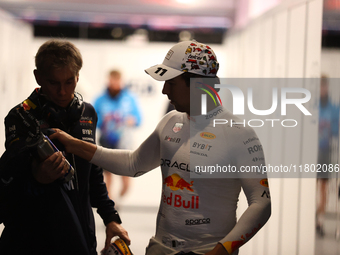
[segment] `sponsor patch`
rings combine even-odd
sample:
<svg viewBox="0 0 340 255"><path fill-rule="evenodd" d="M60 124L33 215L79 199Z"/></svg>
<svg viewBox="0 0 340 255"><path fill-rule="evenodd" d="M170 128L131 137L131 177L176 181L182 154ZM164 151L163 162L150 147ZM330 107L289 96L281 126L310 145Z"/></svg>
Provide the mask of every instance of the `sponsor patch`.
<svg viewBox="0 0 340 255"><path fill-rule="evenodd" d="M178 133L182 128L183 127L183 123L175 123L175 124L172 130L173 130L174 133Z"/></svg>
<svg viewBox="0 0 340 255"><path fill-rule="evenodd" d="M80 122L79 120L80 124L80 125L85 126L92 125L93 123L92 117L81 117Z"/></svg>
<svg viewBox="0 0 340 255"><path fill-rule="evenodd" d="M210 224L210 218L205 218L201 219L186 219L185 221L185 225L195 225L206 224Z"/></svg>
<svg viewBox="0 0 340 255"><path fill-rule="evenodd" d="M268 180L269 179L262 179L260 182L261 185L268 188L269 187Z"/></svg>
<svg viewBox="0 0 340 255"><path fill-rule="evenodd" d="M166 141L170 142L179 143L181 139L179 138L167 136L163 139Z"/></svg>
<svg viewBox="0 0 340 255"><path fill-rule="evenodd" d="M205 139L215 139L216 137L217 136L213 134L208 132L203 132L199 134L201 135L200 136Z"/></svg>
<svg viewBox="0 0 340 255"><path fill-rule="evenodd" d="M174 51L170 49L167 54L165 58L168 60L170 60L171 56L173 55Z"/></svg>

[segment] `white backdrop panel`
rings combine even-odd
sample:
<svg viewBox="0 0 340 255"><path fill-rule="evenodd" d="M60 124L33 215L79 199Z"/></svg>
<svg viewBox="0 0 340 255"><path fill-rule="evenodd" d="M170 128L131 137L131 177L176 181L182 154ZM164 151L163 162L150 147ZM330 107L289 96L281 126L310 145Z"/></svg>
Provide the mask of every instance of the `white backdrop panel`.
<svg viewBox="0 0 340 255"><path fill-rule="evenodd" d="M315 179L306 179L302 178L300 183L301 187L299 210L299 219L300 225L298 237L299 243L298 254L313 254L315 249L314 245L304 245L309 243L309 240L315 240L315 210L310 210L310 208L316 208L316 201L315 197L316 191L316 183ZM320 11L322 8L323 1L317 1L309 2L307 6L307 17L305 57L305 77L320 77L321 41L321 34L322 24L318 21L322 18L322 14ZM302 164L315 164L317 160L317 139L318 125L318 116L319 84L309 82L305 87L311 91L312 99L308 104L308 108L313 116L304 118L302 138Z"/></svg>

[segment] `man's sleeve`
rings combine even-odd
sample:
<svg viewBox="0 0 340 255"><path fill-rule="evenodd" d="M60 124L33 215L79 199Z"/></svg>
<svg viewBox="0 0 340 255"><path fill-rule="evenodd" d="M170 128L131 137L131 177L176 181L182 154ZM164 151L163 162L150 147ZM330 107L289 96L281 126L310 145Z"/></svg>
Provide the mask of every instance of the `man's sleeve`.
<svg viewBox="0 0 340 255"><path fill-rule="evenodd" d="M136 177L141 175L156 168L160 163L160 143L157 131L154 131L135 151L118 149L111 149L98 146L96 151L92 159L91 158L91 163L98 164L106 170L118 175Z"/></svg>
<svg viewBox="0 0 340 255"><path fill-rule="evenodd" d="M106 170L118 175L136 177L154 169L160 165L160 158L161 142L159 136L165 126L169 120L175 113L175 112L165 115L159 123L154 131L137 149L133 151L129 150L115 149L111 149L105 148L101 146L97 146L97 149L93 157L90 162L98 165L102 167Z"/></svg>
<svg viewBox="0 0 340 255"><path fill-rule="evenodd" d="M248 203L248 207L242 215L231 232L227 234L228 235L219 242L225 247L229 254L231 254L241 246L250 240L265 224L269 218L271 213L271 206L269 188L267 179L241 179L242 187L247 198Z"/></svg>
<svg viewBox="0 0 340 255"><path fill-rule="evenodd" d="M31 169L33 156L35 152L26 147L27 130L22 124L22 119L17 114L15 108L5 117L6 141L5 140L6 152L1 156L0 176L1 181L0 198L0 207L1 205L0 215L1 221L8 219L12 219L17 210L25 210L24 216L28 218L31 217L29 213L33 213L33 210L27 210L27 208L37 208L50 199L50 194L54 194L54 185L50 184L46 185L38 183L33 177ZM26 219L14 219L19 221Z"/></svg>
<svg viewBox="0 0 340 255"><path fill-rule="evenodd" d="M239 180L248 202L248 207L242 215L234 227L220 242L225 247L229 254L231 254L248 241L263 227L269 218L271 213L271 201L267 176L262 174L257 178L247 178L247 173L241 173ZM259 167L265 165L263 149L261 144L255 133L251 130L250 132L246 132L244 136L239 136L237 141L235 143L235 156L237 168L238 170L245 166L254 166ZM251 141L249 144L245 145L241 142L247 140Z"/></svg>
<svg viewBox="0 0 340 255"><path fill-rule="evenodd" d="M26 178L31 176L31 163L32 157L31 150L26 147L27 129L23 124L23 120L19 118L18 114L16 113L16 109L20 107L19 105L11 110L5 119L5 134L6 138L5 143L6 150L2 157L1 162L1 178L5 178L3 179L9 182L11 178L17 179L15 178Z"/></svg>

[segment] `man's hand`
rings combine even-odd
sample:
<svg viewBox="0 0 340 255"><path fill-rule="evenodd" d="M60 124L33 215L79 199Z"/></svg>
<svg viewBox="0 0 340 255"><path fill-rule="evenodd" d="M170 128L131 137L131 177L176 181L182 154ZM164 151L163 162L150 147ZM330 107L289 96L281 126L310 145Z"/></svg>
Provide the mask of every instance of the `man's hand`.
<svg viewBox="0 0 340 255"><path fill-rule="evenodd" d="M44 184L48 184L53 182L58 179L63 178L67 172L69 168L69 167L65 161L65 157L63 156L61 152L56 152L42 162L34 161L32 165L32 173L35 179L40 183Z"/></svg>
<svg viewBox="0 0 340 255"><path fill-rule="evenodd" d="M90 161L95 153L97 149L96 145L73 137L67 133L59 129L55 128L52 129L56 132L49 136L50 139L58 139L65 147L66 152L74 154L88 161Z"/></svg>
<svg viewBox="0 0 340 255"><path fill-rule="evenodd" d="M66 152L70 153L74 153L72 151L73 144L76 140L77 139L73 137L67 133L59 129L55 128L52 129L56 132L49 136L50 139L57 139L64 145Z"/></svg>
<svg viewBox="0 0 340 255"><path fill-rule="evenodd" d="M126 230L121 226L121 224L115 222L111 222L106 225L106 235L105 246L103 250L103 251L108 249L109 248L111 243L111 239L116 236L118 236L123 240L124 240L127 245L131 245L131 241Z"/></svg>
<svg viewBox="0 0 340 255"><path fill-rule="evenodd" d="M213 250L207 253L204 254L206 255L229 255L229 254L223 246L222 244L218 243L214 248Z"/></svg>

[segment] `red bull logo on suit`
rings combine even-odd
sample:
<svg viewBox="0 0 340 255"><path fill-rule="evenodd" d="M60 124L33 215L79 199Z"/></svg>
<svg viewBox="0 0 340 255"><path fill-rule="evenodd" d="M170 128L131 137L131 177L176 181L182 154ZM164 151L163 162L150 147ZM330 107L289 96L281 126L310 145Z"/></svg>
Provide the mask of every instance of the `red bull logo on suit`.
<svg viewBox="0 0 340 255"><path fill-rule="evenodd" d="M190 184L187 182L177 174L172 174L172 175L165 178L164 183L166 186L170 187L170 189L175 191L176 190L180 189L182 190L186 188L188 190L193 192L194 191L191 187L193 186L193 181L190 182Z"/></svg>
<svg viewBox="0 0 340 255"><path fill-rule="evenodd" d="M181 195L177 194L173 194L173 192L172 192L167 196L163 190L162 199L162 201L167 204L171 206L178 207L182 207L187 209L191 208L192 209L198 209L199 207L199 196L194 196L194 195L189 199L184 199ZM182 177L177 174L172 174L172 175L165 178L163 183L173 191L182 190L186 190L192 192L195 190L192 187L194 182L192 181L189 183L182 178Z"/></svg>

